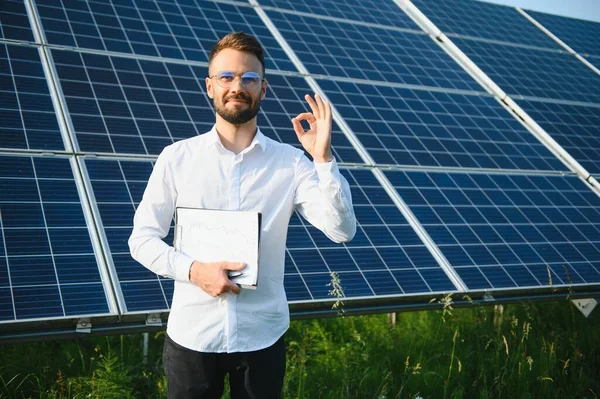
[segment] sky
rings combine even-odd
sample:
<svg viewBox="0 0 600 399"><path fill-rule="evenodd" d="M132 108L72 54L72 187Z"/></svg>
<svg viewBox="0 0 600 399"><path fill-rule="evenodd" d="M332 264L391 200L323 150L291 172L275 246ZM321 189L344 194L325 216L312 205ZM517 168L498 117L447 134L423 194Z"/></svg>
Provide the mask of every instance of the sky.
<svg viewBox="0 0 600 399"><path fill-rule="evenodd" d="M553 14L558 15L590 20L600 22L600 0L483 0L490 3L500 4Z"/></svg>

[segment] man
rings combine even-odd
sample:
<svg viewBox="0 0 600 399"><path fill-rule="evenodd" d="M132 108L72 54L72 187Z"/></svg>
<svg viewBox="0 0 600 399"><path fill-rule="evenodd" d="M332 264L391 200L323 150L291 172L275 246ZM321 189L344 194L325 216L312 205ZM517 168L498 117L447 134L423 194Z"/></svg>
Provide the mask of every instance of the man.
<svg viewBox="0 0 600 399"><path fill-rule="evenodd" d="M285 369L285 350L283 335L289 326L289 311L283 284L286 236L290 218L295 209L335 242L350 241L357 230L348 183L340 174L330 148L331 130L331 109L329 104L317 94L314 99L307 95L306 99L313 112L300 114L291 120L299 141L315 161L310 162L299 149L266 138L257 127L257 113L267 91L263 48L255 38L242 32L227 34L213 48L209 57L209 75L205 81L208 95L213 101L216 112L216 122L211 132L167 146L159 156L134 219L134 227L129 242L132 256L155 273L176 279L163 356L169 398L217 398L222 395L225 375L229 374L232 398L277 398L281 396ZM202 263L177 251L162 240L167 234L177 206L228 210L257 211L262 213L259 280L256 290L241 289L227 277L229 272L243 269L245 265L231 262ZM305 120L311 127L306 132L301 124Z"/></svg>

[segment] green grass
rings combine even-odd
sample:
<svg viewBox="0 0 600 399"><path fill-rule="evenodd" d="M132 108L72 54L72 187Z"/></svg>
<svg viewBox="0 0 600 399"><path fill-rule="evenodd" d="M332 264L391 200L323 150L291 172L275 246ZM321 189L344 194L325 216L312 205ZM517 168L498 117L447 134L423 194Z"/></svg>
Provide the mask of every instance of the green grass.
<svg viewBox="0 0 600 399"><path fill-rule="evenodd" d="M285 391L286 398L477 398L594 398L600 396L600 324L597 310L592 313L592 318L586 320L568 301L531 304L505 305L502 312L491 306L455 310L448 306L444 310L398 314L396 324L392 326L387 315L360 316L318 320L294 321L286 337L288 357ZM0 398L165 398L166 386L160 358L164 336L163 332L151 336L147 365L142 363L142 335L131 335L0 346Z"/></svg>

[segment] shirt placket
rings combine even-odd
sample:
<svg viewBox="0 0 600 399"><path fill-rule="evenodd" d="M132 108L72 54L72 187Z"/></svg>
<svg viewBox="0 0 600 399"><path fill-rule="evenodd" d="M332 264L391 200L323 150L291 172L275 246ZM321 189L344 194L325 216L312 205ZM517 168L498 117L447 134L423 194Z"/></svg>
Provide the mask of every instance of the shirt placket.
<svg viewBox="0 0 600 399"><path fill-rule="evenodd" d="M240 191L241 177L243 154L238 154L234 156L230 174L228 210L232 210L235 211L240 210L241 196ZM230 293L226 294L227 304L227 322L226 326L227 346L227 351L229 352L231 348L235 348L237 344L237 295Z"/></svg>

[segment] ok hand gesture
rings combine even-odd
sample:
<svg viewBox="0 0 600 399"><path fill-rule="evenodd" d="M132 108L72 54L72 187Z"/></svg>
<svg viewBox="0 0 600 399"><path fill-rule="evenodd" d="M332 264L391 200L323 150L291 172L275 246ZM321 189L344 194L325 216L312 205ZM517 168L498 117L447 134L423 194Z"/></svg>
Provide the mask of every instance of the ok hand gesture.
<svg viewBox="0 0 600 399"><path fill-rule="evenodd" d="M316 93L314 101L309 94L304 96L313 112L302 113L292 119L293 126L298 139L304 148L313 158L315 162L330 162L333 158L331 150L331 136L332 116L331 107L328 101L322 99L320 95ZM301 123L304 119L309 123L310 129L305 131Z"/></svg>

